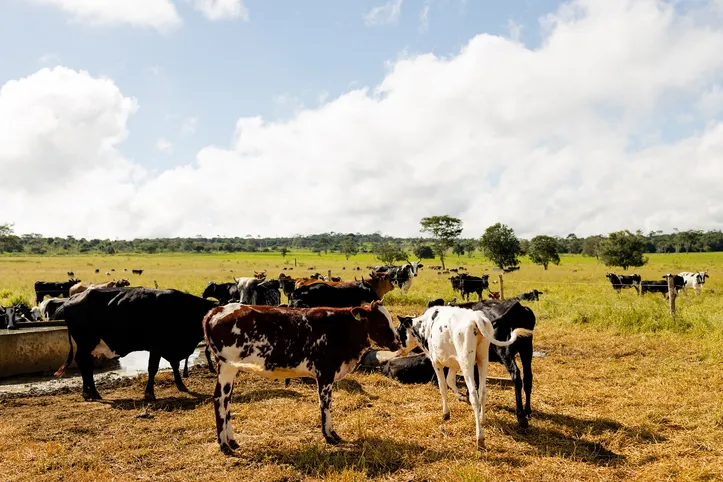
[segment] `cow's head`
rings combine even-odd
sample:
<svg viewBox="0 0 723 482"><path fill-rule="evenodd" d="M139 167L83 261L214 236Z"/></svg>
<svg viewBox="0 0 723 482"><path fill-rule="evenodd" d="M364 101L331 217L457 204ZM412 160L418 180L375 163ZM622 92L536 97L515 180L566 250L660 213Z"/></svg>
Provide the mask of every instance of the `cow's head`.
<svg viewBox="0 0 723 482"><path fill-rule="evenodd" d="M393 290L394 286L391 279L387 273L370 272L370 278L368 282L374 290L379 298L383 298L385 294ZM361 280L364 281L363 275Z"/></svg>
<svg viewBox="0 0 723 482"><path fill-rule="evenodd" d="M414 326L415 321L415 317L399 316L399 325L397 329L397 334L399 338L401 347L400 354L406 354L418 346L420 346Z"/></svg>
<svg viewBox="0 0 723 482"><path fill-rule="evenodd" d="M704 284L706 278L709 278L709 274L708 276L707 272L699 272L697 275L698 281L700 284Z"/></svg>
<svg viewBox="0 0 723 482"><path fill-rule="evenodd" d="M498 300L500 299L500 292L494 291L490 291L489 295L489 299Z"/></svg>
<svg viewBox="0 0 723 482"><path fill-rule="evenodd" d="M398 334L394 329L391 314L384 306L382 301L374 301L370 304L365 304L359 307L355 307L351 311L355 319L366 323L369 338L377 345L392 351L398 351L401 345Z"/></svg>
<svg viewBox="0 0 723 482"><path fill-rule="evenodd" d="M120 280L116 281L116 286L119 287L126 287L130 286L130 284L129 280L125 279L118 279Z"/></svg>
<svg viewBox="0 0 723 482"><path fill-rule="evenodd" d="M266 270L260 272L254 271L254 278L263 280L264 279L266 278Z"/></svg>

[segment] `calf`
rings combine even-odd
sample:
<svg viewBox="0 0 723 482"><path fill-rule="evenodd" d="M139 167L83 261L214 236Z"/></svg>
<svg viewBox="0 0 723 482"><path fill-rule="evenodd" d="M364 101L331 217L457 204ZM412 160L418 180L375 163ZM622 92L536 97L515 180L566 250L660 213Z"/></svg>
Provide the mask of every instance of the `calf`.
<svg viewBox="0 0 723 482"><path fill-rule="evenodd" d="M336 444L342 441L333 428L330 410L333 382L343 379L355 366L372 341L378 345L393 351L399 349L399 338L393 328L391 316L380 301L353 308L331 308L327 307L306 309L252 306L232 304L214 309L205 318L203 324L206 339L219 363L219 374L214 396L217 436L221 450L227 453L240 447L234 439L231 423L230 404L235 376L239 370L275 379L287 378L312 377L317 381L322 433L327 443Z"/></svg>
<svg viewBox="0 0 723 482"><path fill-rule="evenodd" d="M636 274L630 275L619 275L612 273L607 273L606 276L610 281L614 289L619 293L620 293L622 289L629 288L634 288L639 295L640 293L639 287L641 283L641 279L640 275Z"/></svg>
<svg viewBox="0 0 723 482"><path fill-rule="evenodd" d="M431 361L424 353L404 357L394 358L381 364L381 372L386 376L405 384L422 384L431 382L435 376L435 371ZM456 380L454 380L455 386L456 389Z"/></svg>
<svg viewBox="0 0 723 482"><path fill-rule="evenodd" d="M74 359L80 370L83 382L82 397L87 400L101 399L94 382L92 356L112 358L122 357L134 351L150 351L148 366L148 380L145 390L145 400L155 401L154 382L161 357L166 359L172 367L175 383L179 391L188 391L181 378L179 370L180 361L190 356L203 338L202 322L204 317L217 303L175 290L159 290L144 288L103 288L88 290L69 299L59 307L51 318L66 320L70 348L67 360L55 374L61 377ZM76 342L77 352L74 357L72 340Z"/></svg>
<svg viewBox="0 0 723 482"><path fill-rule="evenodd" d="M437 306L427 310L424 314L416 318L401 317L398 332L404 352L419 346L430 359L435 370L442 399L443 419L448 420L450 415L447 399L448 380L461 370L467 386L469 400L475 415L477 448L484 449L484 435L481 425L484 419L484 405L486 401L486 382L490 343L502 347L509 347L520 337L532 335L532 330L521 328L513 329L507 342L498 341L494 336L494 328L491 322L480 312L457 307ZM479 390L475 383L474 374L475 364L479 371ZM449 375L445 377L443 367L449 367Z"/></svg>
<svg viewBox="0 0 723 482"><path fill-rule="evenodd" d="M39 281L35 282L34 287L36 294L36 305L39 305L43 300L46 295L53 297L64 297L66 298L70 296L69 290L82 280L76 279L72 279L64 282L47 282Z"/></svg>
<svg viewBox="0 0 723 482"><path fill-rule="evenodd" d="M525 301L539 301L539 295L544 294L543 292L539 291L535 288L533 291L526 293L521 294L516 297L517 299Z"/></svg>
<svg viewBox="0 0 723 482"><path fill-rule="evenodd" d="M701 294L704 283L706 278L709 278L709 275L704 271L699 272L681 272L678 276L682 277L684 281L683 286L683 292L687 297L687 290L690 286L698 295Z"/></svg>
<svg viewBox="0 0 723 482"><path fill-rule="evenodd" d="M231 302L240 302L240 296L237 282L220 283L210 282L206 287L202 295L203 299L212 298L217 299L222 306Z"/></svg>

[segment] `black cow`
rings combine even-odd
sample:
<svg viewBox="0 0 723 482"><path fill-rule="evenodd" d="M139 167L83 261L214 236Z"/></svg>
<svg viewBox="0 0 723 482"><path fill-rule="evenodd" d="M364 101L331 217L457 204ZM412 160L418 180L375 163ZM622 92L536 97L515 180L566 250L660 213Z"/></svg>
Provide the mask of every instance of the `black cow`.
<svg viewBox="0 0 723 482"><path fill-rule="evenodd" d="M641 279L640 275L636 274L628 275L620 275L612 273L607 273L606 276L610 281L614 289L619 293L620 293L622 289L629 288L634 288L639 295L640 293L639 287L641 283Z"/></svg>
<svg viewBox="0 0 723 482"><path fill-rule="evenodd" d="M35 282L34 286L36 294L36 305L40 304L46 295L53 297L63 297L68 298L70 288L81 281L80 279L71 279L64 282L47 282L39 281Z"/></svg>
<svg viewBox="0 0 723 482"><path fill-rule="evenodd" d="M322 283L318 283L301 287L293 291L290 300L290 307L319 307L323 306L334 307L348 307L359 306L365 303L370 303L381 299L377 294L373 287L367 282L359 282L354 285L338 286L333 286Z"/></svg>
<svg viewBox="0 0 723 482"><path fill-rule="evenodd" d="M220 283L210 282L205 289L202 295L203 299L212 298L217 299L221 305L224 305L231 302L240 302L240 297L237 282Z"/></svg>
<svg viewBox="0 0 723 482"><path fill-rule="evenodd" d="M254 288L250 304L255 305L278 306L281 304L280 283L278 280L266 280L257 284Z"/></svg>
<svg viewBox="0 0 723 482"><path fill-rule="evenodd" d="M476 293L478 297L478 301L482 299L482 293L484 289L489 289L489 275L485 274L480 277L469 275L465 273L452 277L451 278L453 289L460 292L461 295L468 301L471 293Z"/></svg>
<svg viewBox="0 0 723 482"><path fill-rule="evenodd" d="M133 274L142 275L143 271L142 269L132 269L132 272Z"/></svg>
<svg viewBox="0 0 723 482"><path fill-rule="evenodd" d="M520 427L527 428L531 417L531 411L530 402L533 377L532 373L533 336L518 338L510 347L501 347L490 344L489 362L497 361L506 367L514 383L516 400L516 414ZM513 330L519 328L534 330L536 318L532 310L528 307L522 305L516 300L497 301L493 300L484 300L479 302L458 304L454 306L480 311L491 321L494 328L494 338L498 340L508 340ZM524 380L521 376L515 358L515 354L519 354ZM523 407L522 394L523 383L525 394L525 402ZM475 369L475 378L478 384L479 373Z"/></svg>
<svg viewBox="0 0 723 482"><path fill-rule="evenodd" d="M436 378L434 369L430 360L424 353L391 359L381 364L381 372L386 376L405 384L424 384L435 380ZM444 369L445 377L448 369Z"/></svg>
<svg viewBox="0 0 723 482"><path fill-rule="evenodd" d="M57 309L52 319L63 319L67 323L69 340L74 339L77 346L75 360L81 372L83 382L82 397L87 400L102 399L94 384L92 356L105 356L109 358L123 357L134 351L149 351L148 380L145 390L145 400L155 401L154 380L161 358L166 359L172 366L176 386L181 391L187 391L179 372L180 361L190 356L203 338L202 319L218 303L175 290L161 290L137 287L133 288L105 288L88 290L74 296ZM71 342L68 357L55 376L62 376L73 359L73 346Z"/></svg>
<svg viewBox="0 0 723 482"><path fill-rule="evenodd" d="M668 298L669 295L668 284L667 280L669 276L673 276L674 289L676 290L676 295L678 290L683 288L685 284L684 278L678 275L674 276L669 274L662 277L665 279L662 281L657 281L643 280L640 285L641 286L640 293L641 295L649 292L655 292L663 294L664 298Z"/></svg>
<svg viewBox="0 0 723 482"><path fill-rule="evenodd" d="M533 291L526 293L521 294L516 297L517 299L527 301L539 301L539 295L544 294L543 292L539 291L535 288Z"/></svg>

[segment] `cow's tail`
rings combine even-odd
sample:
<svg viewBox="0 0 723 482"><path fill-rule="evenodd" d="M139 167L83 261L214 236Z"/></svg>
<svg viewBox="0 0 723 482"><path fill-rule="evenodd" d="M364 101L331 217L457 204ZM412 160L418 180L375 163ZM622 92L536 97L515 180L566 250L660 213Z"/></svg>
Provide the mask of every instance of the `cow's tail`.
<svg viewBox="0 0 723 482"><path fill-rule="evenodd" d="M74 354L73 346L70 329L68 328L69 353L65 363L55 372L54 376L60 377L64 375L68 367L72 362Z"/></svg>
<svg viewBox="0 0 723 482"><path fill-rule="evenodd" d="M475 313L475 322L479 330L484 337L488 338L493 345L504 347L512 345L518 338L530 336L533 334L533 330L521 328L517 328L512 331L508 341L500 341L494 338L494 331L491 322L480 313Z"/></svg>
<svg viewBox="0 0 723 482"><path fill-rule="evenodd" d="M216 313L216 309L213 309L207 313L202 322L202 324L204 335L204 339L206 344L205 353L207 360L209 364L209 371L212 373L216 373L215 367L213 365L211 361L211 355L213 355L213 358L218 364L220 360L215 346L212 342L209 335L210 327L213 318Z"/></svg>

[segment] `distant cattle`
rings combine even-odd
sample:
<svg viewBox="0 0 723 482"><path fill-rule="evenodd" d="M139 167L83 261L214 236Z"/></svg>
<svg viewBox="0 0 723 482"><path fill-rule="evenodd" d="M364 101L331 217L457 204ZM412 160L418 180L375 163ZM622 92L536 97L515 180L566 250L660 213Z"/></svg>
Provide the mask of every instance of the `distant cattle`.
<svg viewBox="0 0 723 482"><path fill-rule="evenodd" d="M95 270L96 275L97 274L101 271L97 268Z"/></svg>
<svg viewBox="0 0 723 482"><path fill-rule="evenodd" d="M74 276L74 272L72 271L68 271L67 274L69 277L73 277Z"/></svg>
<svg viewBox="0 0 723 482"><path fill-rule="evenodd" d="M251 306L232 304L214 309L204 320L203 325L207 341L219 363L219 373L214 398L217 439L222 451L228 453L240 446L234 439L231 421L230 404L237 372L244 371L275 379L285 378L312 377L317 381L322 433L328 443L337 444L342 440L334 430L331 417L332 382L340 380L352 371L371 341L388 350L399 350L399 338L393 328L391 316L380 301L359 307L349 308L333 308L327 307L306 309Z"/></svg>
<svg viewBox="0 0 723 482"><path fill-rule="evenodd" d="M443 420L449 420L450 414L447 399L447 390L448 386L459 396L459 391L456 385L456 371L461 370L467 386L468 397L474 411L476 426L476 440L478 449L484 448L484 435L481 424L484 417L484 407L486 400L486 381L489 358L490 343L500 347L508 347L516 342L518 338L531 335L531 330L520 328L513 329L507 342L496 339L491 321L480 312L457 307L435 306L417 318L400 317L400 324L398 330L400 341L405 351L420 346L431 361L436 373L442 400ZM475 365L479 372L479 383L475 382L474 371ZM449 371L446 377L443 370L447 366Z"/></svg>
<svg viewBox="0 0 723 482"><path fill-rule="evenodd" d="M240 297L237 282L220 283L210 282L206 287L202 295L203 299L212 298L217 299L221 305L224 305L231 302L240 302Z"/></svg>
<svg viewBox="0 0 723 482"><path fill-rule="evenodd" d="M503 268L503 271L506 273L510 273L514 271L518 270L521 268L518 266L510 266L512 267Z"/></svg>
<svg viewBox="0 0 723 482"><path fill-rule="evenodd" d="M132 273L138 275L142 275L144 270L142 269L132 269Z"/></svg>
<svg viewBox="0 0 723 482"><path fill-rule="evenodd" d="M93 379L92 356L112 358L122 357L134 351L150 351L148 366L148 380L145 390L145 399L149 401L155 400L154 381L161 357L170 363L178 390L187 391L180 375L179 367L180 361L190 356L203 338L202 319L217 303L175 290L157 290L146 288L106 288L102 289L91 289L74 296L58 308L51 319L62 319L66 322L70 347L67 360L55 374L62 377L71 362L75 360L81 372L83 383L82 396L86 399L96 400L101 398ZM76 342L77 350L74 359L71 338Z"/></svg>
<svg viewBox="0 0 723 482"><path fill-rule="evenodd" d="M701 294L703 286L705 283L705 279L710 277L704 270L700 272L681 272L678 276L682 277L684 281L683 288L683 292L687 297L687 289L692 288L697 294Z"/></svg>
<svg viewBox="0 0 723 482"><path fill-rule="evenodd" d="M620 293L622 289L629 288L634 288L636 292L640 293L639 287L641 283L641 279L640 275L636 274L628 275L620 275L612 273L607 273L606 276L610 281L614 289L619 293Z"/></svg>
<svg viewBox="0 0 723 482"><path fill-rule="evenodd" d="M36 295L36 305L40 304L45 296L58 297L62 296L66 298L70 296L69 292L71 287L80 282L82 280L76 279L72 279L64 282L47 282L39 281L35 282L34 287Z"/></svg>

